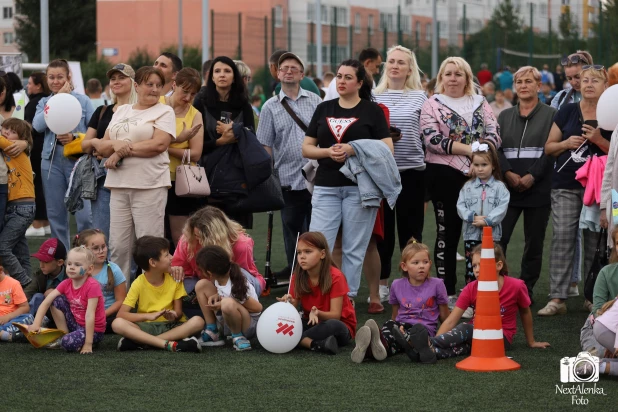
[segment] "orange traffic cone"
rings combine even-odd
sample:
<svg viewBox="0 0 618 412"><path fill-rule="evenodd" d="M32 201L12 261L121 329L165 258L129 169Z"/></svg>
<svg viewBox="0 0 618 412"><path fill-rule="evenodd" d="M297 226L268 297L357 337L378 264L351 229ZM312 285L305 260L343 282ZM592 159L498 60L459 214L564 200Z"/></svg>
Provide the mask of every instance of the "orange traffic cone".
<svg viewBox="0 0 618 412"><path fill-rule="evenodd" d="M472 347L471 356L456 364L457 368L462 370L480 372L519 370L520 365L505 356L501 315L499 298L498 283L494 253L494 246L491 227L484 227L482 245L480 275L478 281L478 291L476 301Z"/></svg>

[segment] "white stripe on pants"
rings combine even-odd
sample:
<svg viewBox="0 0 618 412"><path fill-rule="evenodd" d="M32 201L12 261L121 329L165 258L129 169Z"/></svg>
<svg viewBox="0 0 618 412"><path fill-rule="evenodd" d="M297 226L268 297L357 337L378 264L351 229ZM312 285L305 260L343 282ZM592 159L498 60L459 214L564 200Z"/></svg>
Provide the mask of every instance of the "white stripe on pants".
<svg viewBox="0 0 618 412"><path fill-rule="evenodd" d="M164 219L168 188L163 187L151 189L138 189L112 188L110 202L110 237L109 241L111 261L118 265L127 279L131 278L131 266L132 252L134 240L146 235L164 237Z"/></svg>

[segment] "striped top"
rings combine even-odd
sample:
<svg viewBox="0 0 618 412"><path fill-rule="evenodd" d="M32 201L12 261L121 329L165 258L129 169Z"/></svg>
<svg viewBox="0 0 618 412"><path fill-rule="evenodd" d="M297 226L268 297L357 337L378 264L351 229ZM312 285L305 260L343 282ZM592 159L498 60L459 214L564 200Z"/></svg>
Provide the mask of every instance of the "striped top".
<svg viewBox="0 0 618 412"><path fill-rule="evenodd" d="M394 158L400 171L410 169L425 170L425 164L419 122L421 107L427 98L423 91L409 90L405 91L388 89L383 93L374 95L375 101L383 104L387 106L390 112L390 126L399 128L402 132L402 137L398 142L394 143Z"/></svg>

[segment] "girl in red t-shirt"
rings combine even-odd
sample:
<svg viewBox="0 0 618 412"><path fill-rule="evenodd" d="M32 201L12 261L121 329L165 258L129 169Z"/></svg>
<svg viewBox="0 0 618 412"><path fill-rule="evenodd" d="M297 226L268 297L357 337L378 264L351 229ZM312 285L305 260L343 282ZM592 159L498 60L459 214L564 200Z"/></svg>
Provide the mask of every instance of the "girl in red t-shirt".
<svg viewBox="0 0 618 412"><path fill-rule="evenodd" d="M290 301L296 308L300 302L303 312L303 334L299 345L305 348L329 354L335 354L339 352L339 347L347 345L354 336L357 322L355 312L350 300L347 295L349 290L345 276L332 263L330 251L327 241L323 234L318 232L306 232L299 237L297 249L297 257L298 263L291 280L290 293L283 296L279 301Z"/></svg>
<svg viewBox="0 0 618 412"><path fill-rule="evenodd" d="M528 346L532 348L546 348L551 345L546 342L538 342L534 340L532 321L532 315L530 309L530 301L525 283L521 280L508 276L508 270L505 257L501 246L495 245L494 250L498 280L498 286L503 328L505 349L510 349L516 330L516 314L519 312ZM473 329L472 323L458 323L467 307L475 307L478 289L478 282L476 280L465 286L457 301L455 306L450 315L441 325L435 337L429 338L427 342L420 342L425 347L415 348L420 351L428 347L435 353L437 359L441 359L470 354L472 341ZM472 267L476 278L478 278L480 271L481 252L482 246L478 245L471 252Z"/></svg>

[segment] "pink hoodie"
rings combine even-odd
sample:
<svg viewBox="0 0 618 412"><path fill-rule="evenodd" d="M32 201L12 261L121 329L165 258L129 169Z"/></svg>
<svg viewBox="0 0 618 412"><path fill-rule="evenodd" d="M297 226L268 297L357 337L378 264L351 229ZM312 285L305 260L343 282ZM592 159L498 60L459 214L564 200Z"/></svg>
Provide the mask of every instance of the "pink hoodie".
<svg viewBox="0 0 618 412"><path fill-rule="evenodd" d="M579 168L576 173L576 180L580 182L585 189L583 201L584 205L589 206L601 203L602 183L607 161L607 156L590 156L586 161L584 165Z"/></svg>

